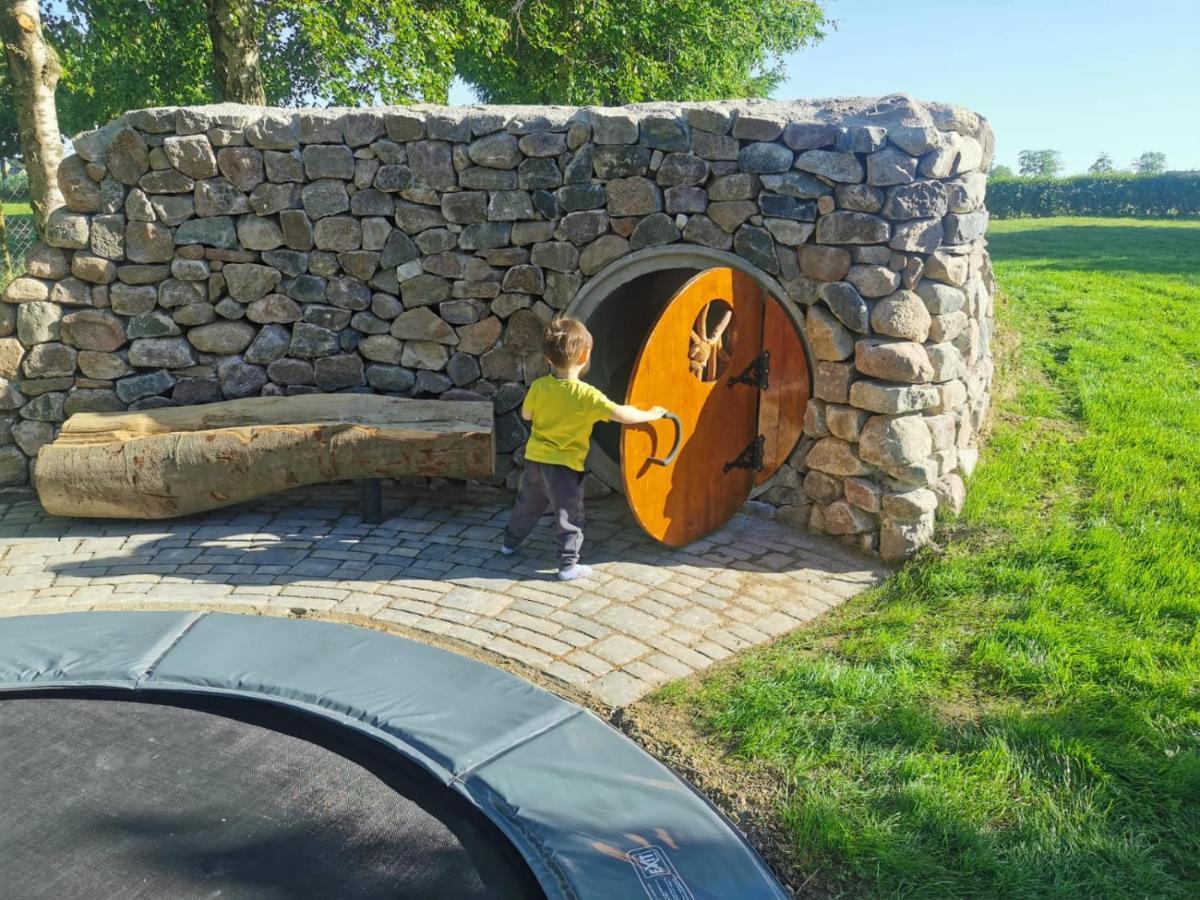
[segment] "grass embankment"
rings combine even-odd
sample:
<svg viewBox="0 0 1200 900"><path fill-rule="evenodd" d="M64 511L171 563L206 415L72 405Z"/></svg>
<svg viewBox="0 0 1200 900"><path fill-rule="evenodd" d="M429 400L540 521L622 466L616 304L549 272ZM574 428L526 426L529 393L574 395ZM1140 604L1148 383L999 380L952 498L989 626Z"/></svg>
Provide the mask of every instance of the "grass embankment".
<svg viewBox="0 0 1200 900"><path fill-rule="evenodd" d="M671 685L642 707L641 714L693 721L698 768L717 766L726 785L761 784L766 775L783 789L761 812L785 848L774 861L832 894L889 897L1200 897L1200 223L1051 219L995 222L989 235L1002 295L997 312L1004 335L993 429L960 519L942 525L941 545L869 594L773 647L751 653L704 679Z"/></svg>

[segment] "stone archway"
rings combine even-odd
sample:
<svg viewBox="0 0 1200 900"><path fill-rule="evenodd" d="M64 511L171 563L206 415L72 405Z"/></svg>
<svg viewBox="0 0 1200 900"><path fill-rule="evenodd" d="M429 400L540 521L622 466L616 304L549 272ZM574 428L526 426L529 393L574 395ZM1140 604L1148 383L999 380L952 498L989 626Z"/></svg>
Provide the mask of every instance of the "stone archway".
<svg viewBox="0 0 1200 900"><path fill-rule="evenodd" d="M805 328L805 314L775 278L737 254L695 244L672 244L640 249L609 264L585 283L568 306L565 314L581 319L592 328L597 344L590 379L615 399L623 398L629 369L644 336L675 289L698 272L711 268L727 266L747 273L772 295L795 325L805 349L805 361L812 384L812 359ZM592 472L613 490L621 490L620 462L616 447L617 426L599 426L588 465ZM778 481L778 474L756 488L752 496L760 496Z"/></svg>

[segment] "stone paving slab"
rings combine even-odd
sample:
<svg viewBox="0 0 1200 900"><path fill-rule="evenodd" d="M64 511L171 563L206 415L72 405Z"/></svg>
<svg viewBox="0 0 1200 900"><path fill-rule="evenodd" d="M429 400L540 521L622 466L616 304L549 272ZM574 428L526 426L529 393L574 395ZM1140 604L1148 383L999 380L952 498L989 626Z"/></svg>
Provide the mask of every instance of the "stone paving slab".
<svg viewBox="0 0 1200 900"><path fill-rule="evenodd" d="M878 582L888 571L878 562L836 544L744 513L710 536L683 549L664 548L640 532L619 496L591 499L584 557L596 574L580 582L562 583L555 578L553 534L547 517L518 554L506 557L496 551L512 498L500 492L460 488L385 490L385 522L374 526L363 523L353 488L325 486L283 494L261 503L170 521L80 520L49 517L33 499L19 498L0 504L0 616L92 608L208 606L263 612L359 617L435 642L483 649L567 683L609 705L624 706L667 681L690 674L743 649L774 639Z"/></svg>

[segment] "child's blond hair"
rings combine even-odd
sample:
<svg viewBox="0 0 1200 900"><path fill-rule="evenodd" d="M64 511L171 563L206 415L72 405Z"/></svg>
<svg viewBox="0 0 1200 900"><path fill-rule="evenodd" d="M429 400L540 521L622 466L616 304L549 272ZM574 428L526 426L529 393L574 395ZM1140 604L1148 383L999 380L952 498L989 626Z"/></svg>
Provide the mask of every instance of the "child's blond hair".
<svg viewBox="0 0 1200 900"><path fill-rule="evenodd" d="M590 353L593 345L593 337L585 325L580 321L571 317L559 316L550 321L546 327L543 339L543 354L552 367L559 371L582 363Z"/></svg>

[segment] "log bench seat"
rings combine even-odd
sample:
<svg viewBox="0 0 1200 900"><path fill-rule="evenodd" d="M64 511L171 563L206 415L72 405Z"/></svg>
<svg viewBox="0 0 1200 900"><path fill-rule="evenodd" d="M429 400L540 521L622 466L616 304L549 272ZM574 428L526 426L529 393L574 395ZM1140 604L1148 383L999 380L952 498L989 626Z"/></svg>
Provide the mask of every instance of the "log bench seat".
<svg viewBox="0 0 1200 900"><path fill-rule="evenodd" d="M56 440L40 449L33 481L43 508L55 515L85 517L163 519L224 507L304 485L347 480L362 481L366 520L379 520L379 479L409 476L436 476L466 479L491 477L495 460L492 404L478 401L415 400L364 394L316 394L295 396L250 398L188 407L172 407L133 412L79 413L68 418Z"/></svg>

